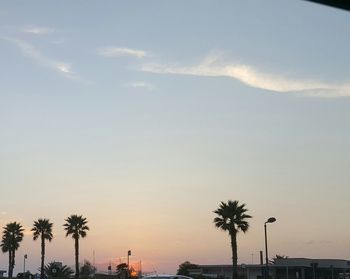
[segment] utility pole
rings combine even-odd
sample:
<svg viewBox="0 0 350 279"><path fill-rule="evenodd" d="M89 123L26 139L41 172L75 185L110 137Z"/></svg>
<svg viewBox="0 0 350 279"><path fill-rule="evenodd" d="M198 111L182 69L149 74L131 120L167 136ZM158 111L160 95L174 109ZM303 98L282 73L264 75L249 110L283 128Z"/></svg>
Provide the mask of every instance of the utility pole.
<svg viewBox="0 0 350 279"><path fill-rule="evenodd" d="M94 275L96 270L95 263L95 250L93 250L93 261Z"/></svg>

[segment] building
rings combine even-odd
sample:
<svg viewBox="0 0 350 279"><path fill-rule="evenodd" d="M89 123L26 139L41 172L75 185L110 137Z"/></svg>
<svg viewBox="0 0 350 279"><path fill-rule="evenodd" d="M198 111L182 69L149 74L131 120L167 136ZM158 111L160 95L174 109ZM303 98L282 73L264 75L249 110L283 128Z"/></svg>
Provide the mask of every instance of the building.
<svg viewBox="0 0 350 279"><path fill-rule="evenodd" d="M275 259L274 263L269 265L269 277L273 279L350 279L350 261L339 259L319 259L297 258L286 258L284 259ZM201 275L209 278L228 279L232 278L232 265L199 265L199 269L189 271L191 276ZM265 268L265 265L247 265L243 264L238 266L238 276L242 279L259 279L263 278Z"/></svg>

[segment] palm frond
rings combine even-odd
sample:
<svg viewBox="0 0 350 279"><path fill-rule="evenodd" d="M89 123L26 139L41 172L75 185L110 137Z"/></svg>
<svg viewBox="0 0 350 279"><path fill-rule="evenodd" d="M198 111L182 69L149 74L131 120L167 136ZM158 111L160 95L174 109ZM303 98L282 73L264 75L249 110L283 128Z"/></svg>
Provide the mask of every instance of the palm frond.
<svg viewBox="0 0 350 279"><path fill-rule="evenodd" d="M239 204L239 201L235 200L228 200L226 203L222 201L217 209L213 211L217 216L214 219L214 223L216 227L222 230L226 231L230 234L235 234L239 231L246 232L249 227L248 219L253 217L245 213L248 211L245 204Z"/></svg>

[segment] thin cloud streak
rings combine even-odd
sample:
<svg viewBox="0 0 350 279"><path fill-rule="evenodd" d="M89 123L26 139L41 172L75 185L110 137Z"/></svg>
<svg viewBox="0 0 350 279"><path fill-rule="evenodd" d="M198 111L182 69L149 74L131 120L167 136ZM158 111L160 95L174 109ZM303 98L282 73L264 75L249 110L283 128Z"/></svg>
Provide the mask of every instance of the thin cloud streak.
<svg viewBox="0 0 350 279"><path fill-rule="evenodd" d="M147 56L147 52L142 50L138 50L129 48L109 47L103 47L98 49L98 54L102 56L109 57L116 57L129 56L139 58L143 58Z"/></svg>
<svg viewBox="0 0 350 279"><path fill-rule="evenodd" d="M158 64L144 64L141 68L142 71L160 74L167 74L190 75L208 77L226 77L235 79L251 87L267 90L280 93L301 93L308 96L329 97L350 96L350 84L335 85L320 81L293 79L287 78L281 75L261 72L256 69L252 66L243 64L226 64L220 63L216 57L209 57L200 64L193 66L184 66L186 67Z"/></svg>
<svg viewBox="0 0 350 279"><path fill-rule="evenodd" d="M129 87L143 89L150 91L153 91L155 89L154 85L146 82L133 82L126 85Z"/></svg>
<svg viewBox="0 0 350 279"><path fill-rule="evenodd" d="M22 54L36 62L38 64L45 67L56 71L57 72L70 79L86 82L75 74L72 69L71 64L59 61L49 58L44 55L36 48L32 45L20 39L11 37L0 37L0 39L4 40L14 45L19 48Z"/></svg>
<svg viewBox="0 0 350 279"><path fill-rule="evenodd" d="M20 32L27 33L35 35L44 35L55 32L55 30L51 28L43 27L29 26L28 26L21 28Z"/></svg>

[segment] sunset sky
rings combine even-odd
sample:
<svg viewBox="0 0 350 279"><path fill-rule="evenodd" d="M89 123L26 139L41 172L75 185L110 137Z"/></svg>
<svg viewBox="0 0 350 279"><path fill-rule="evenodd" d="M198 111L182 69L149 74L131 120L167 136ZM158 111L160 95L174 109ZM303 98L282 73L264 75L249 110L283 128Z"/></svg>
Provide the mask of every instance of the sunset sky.
<svg viewBox="0 0 350 279"><path fill-rule="evenodd" d="M250 231L238 237L238 263L257 263L259 250L263 250L263 223L270 216L277 217L277 222L269 225L269 255L282 254L291 257L350 258L349 186L350 176L350 13L301 0L235 1L194 0L104 1L3 1L0 8L0 186L0 227L11 221L19 221L28 229L23 242L17 252L15 274L23 270L23 255L28 254L27 267L35 273L40 264L40 242L33 242L29 229L38 217L49 218L54 224L54 239L47 247L47 262L54 260L73 266L74 258L74 244L72 238L65 238L62 225L69 214L81 214L87 218L91 229L86 239L81 241L81 259L92 260L94 249L97 263L102 265L126 255L132 249L132 260L142 260L144 270L172 274L185 259L200 264L227 264L231 262L231 249L227 234L216 229L213 224L214 212L221 201L238 200L245 203L252 217ZM8 254L0 254L0 269L8 269Z"/></svg>

